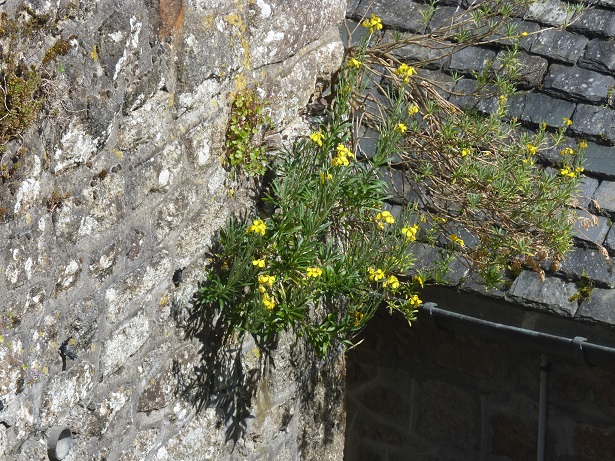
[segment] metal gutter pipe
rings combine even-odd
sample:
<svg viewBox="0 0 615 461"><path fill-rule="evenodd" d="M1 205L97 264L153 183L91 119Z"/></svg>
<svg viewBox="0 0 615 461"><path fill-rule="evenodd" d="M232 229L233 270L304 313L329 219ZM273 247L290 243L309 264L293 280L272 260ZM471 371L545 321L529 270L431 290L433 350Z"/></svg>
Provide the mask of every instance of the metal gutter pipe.
<svg viewBox="0 0 615 461"><path fill-rule="evenodd" d="M537 446L537 461L545 461L546 432L547 424L547 399L548 379L549 363L547 355L541 353L540 374L539 407L538 429Z"/></svg>

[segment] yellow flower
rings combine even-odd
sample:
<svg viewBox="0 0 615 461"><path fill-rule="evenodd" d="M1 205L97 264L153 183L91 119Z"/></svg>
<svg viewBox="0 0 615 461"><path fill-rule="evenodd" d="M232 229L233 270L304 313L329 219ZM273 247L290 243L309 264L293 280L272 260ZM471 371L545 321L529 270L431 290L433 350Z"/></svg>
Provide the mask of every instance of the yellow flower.
<svg viewBox="0 0 615 461"><path fill-rule="evenodd" d="M350 157L354 157L353 153L343 144L341 143L336 147L337 155Z"/></svg>
<svg viewBox="0 0 615 461"><path fill-rule="evenodd" d="M526 37L528 34L528 32L524 32L526 31L522 32L521 32L520 36L522 37Z"/></svg>
<svg viewBox="0 0 615 461"><path fill-rule="evenodd" d="M560 151L560 155L563 156L568 155L572 155L574 154L574 150L572 148L568 147Z"/></svg>
<svg viewBox="0 0 615 461"><path fill-rule="evenodd" d="M333 166L348 166L349 162L348 157L352 158L354 155L345 145L341 143L336 147L337 155L332 159L331 164Z"/></svg>
<svg viewBox="0 0 615 461"><path fill-rule="evenodd" d="M582 149L586 149L588 146L587 142L583 141L580 141L579 144L579 148Z"/></svg>
<svg viewBox="0 0 615 461"><path fill-rule="evenodd" d="M307 278L308 277L317 278L321 276L322 274L322 269L321 269L318 267L308 267L306 271Z"/></svg>
<svg viewBox="0 0 615 461"><path fill-rule="evenodd" d="M565 117L562 118L562 119L564 123L568 126L572 125L573 121Z"/></svg>
<svg viewBox="0 0 615 461"><path fill-rule="evenodd" d="M322 147L323 143L324 135L322 132L318 131L311 134L310 134L309 138L314 142L320 147Z"/></svg>
<svg viewBox="0 0 615 461"><path fill-rule="evenodd" d="M388 224L392 224L396 221L392 215L389 211L381 211L383 212L379 212L376 216L376 221L382 224L383 221Z"/></svg>
<svg viewBox="0 0 615 461"><path fill-rule="evenodd" d="M360 24L364 27L368 28L370 33L374 33L375 31L380 30L383 28L382 22L380 18L374 14L373 13L370 19L366 19Z"/></svg>
<svg viewBox="0 0 615 461"><path fill-rule="evenodd" d="M276 277L272 275L268 275L264 274L258 276L258 281L260 285L266 285L270 287L275 283Z"/></svg>
<svg viewBox="0 0 615 461"><path fill-rule="evenodd" d="M382 280L385 276L385 274L383 270L379 269L374 270L373 268L369 268L368 271L369 275L369 279L373 281L377 281Z"/></svg>
<svg viewBox="0 0 615 461"><path fill-rule="evenodd" d="M411 116L419 112L419 110L417 106L413 104L408 109L408 115Z"/></svg>
<svg viewBox="0 0 615 461"><path fill-rule="evenodd" d="M583 172L584 170L584 168L582 167L576 167L575 169L575 173L577 173L578 174Z"/></svg>
<svg viewBox="0 0 615 461"><path fill-rule="evenodd" d="M268 294L263 292L262 299L263 304L268 310L272 310L275 306L275 299Z"/></svg>
<svg viewBox="0 0 615 461"><path fill-rule="evenodd" d="M528 143L526 146L528 150L528 151L531 155L535 155L537 152L537 147L533 145Z"/></svg>
<svg viewBox="0 0 615 461"><path fill-rule="evenodd" d="M338 155L331 160L331 166L335 167L338 166L347 166L349 165L349 161L347 157Z"/></svg>
<svg viewBox="0 0 615 461"><path fill-rule="evenodd" d="M325 182L330 180L334 178L333 177L330 173L321 172L320 175L320 180L323 185Z"/></svg>
<svg viewBox="0 0 615 461"><path fill-rule="evenodd" d="M413 278L415 282L417 282L421 287L422 289L424 286L424 281L422 277L418 275Z"/></svg>
<svg viewBox="0 0 615 461"><path fill-rule="evenodd" d="M451 234L449 237L451 241L463 247L465 245L464 240L454 234Z"/></svg>
<svg viewBox="0 0 615 461"><path fill-rule="evenodd" d="M349 60L348 65L351 67L360 68L362 62L354 58L353 58Z"/></svg>
<svg viewBox="0 0 615 461"><path fill-rule="evenodd" d="M464 157L470 154L470 149L465 148L461 150L461 154L463 158Z"/></svg>
<svg viewBox="0 0 615 461"><path fill-rule="evenodd" d="M398 123L395 127L395 130L400 132L403 134L407 131L407 127L406 125L402 123Z"/></svg>
<svg viewBox="0 0 615 461"><path fill-rule="evenodd" d="M422 302L419 298L418 295L414 294L409 298L408 299L409 304L413 307L417 307L422 304Z"/></svg>
<svg viewBox="0 0 615 461"><path fill-rule="evenodd" d="M359 312L355 312L354 315L354 327L359 326L364 316L364 314Z"/></svg>
<svg viewBox="0 0 615 461"><path fill-rule="evenodd" d="M252 264L257 267L264 268L265 266L265 260L264 258L262 259L257 259L252 261Z"/></svg>
<svg viewBox="0 0 615 461"><path fill-rule="evenodd" d="M389 286L392 290L397 290L395 289L399 288L400 284L396 276L392 275L388 277L388 279L383 283L383 287L385 287Z"/></svg>
<svg viewBox="0 0 615 461"><path fill-rule="evenodd" d="M407 227L402 228L401 232L406 238L412 242L416 240L416 236L418 231L418 225L415 224L415 225Z"/></svg>
<svg viewBox="0 0 615 461"><path fill-rule="evenodd" d="M257 220L254 220L252 225L247 228L246 233L252 233L250 232L257 233L263 235L264 235L267 228L266 224L261 220L259 219L255 219Z"/></svg>
<svg viewBox="0 0 615 461"><path fill-rule="evenodd" d="M416 69L404 63L402 63L395 72L399 77L401 77L404 82L404 83L408 84L410 81L410 77L416 74Z"/></svg>

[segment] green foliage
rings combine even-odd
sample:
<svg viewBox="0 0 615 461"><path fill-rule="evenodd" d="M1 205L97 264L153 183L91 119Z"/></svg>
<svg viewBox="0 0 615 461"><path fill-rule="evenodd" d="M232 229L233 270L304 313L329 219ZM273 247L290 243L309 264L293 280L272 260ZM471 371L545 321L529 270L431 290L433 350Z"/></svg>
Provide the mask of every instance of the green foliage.
<svg viewBox="0 0 615 461"><path fill-rule="evenodd" d="M269 116L264 111L267 101L261 99L254 90L247 89L237 93L233 98L230 117L225 137L225 143L227 159L230 164L237 167L251 176L264 174L267 163L265 153L265 148L262 143L263 132L269 128L271 123Z"/></svg>
<svg viewBox="0 0 615 461"><path fill-rule="evenodd" d="M321 355L337 344L351 346L353 338L383 302L412 321L421 302L417 293L426 281L444 283L448 262L456 255L476 269L488 287L500 284L505 273L530 268L544 276L540 263L550 258L556 266L570 246L573 216L568 207L582 172L583 142L575 149L563 149L557 171L547 171L535 161L543 149L551 149L560 142L570 122L564 119L559 129L549 132L544 124L533 133L522 132L517 121L507 117L508 96L516 91L518 39L522 36L506 21L522 3L491 1L473 7L452 19L449 24L426 35L397 36L392 42L377 42L383 24L375 14L361 23L368 31L361 43L349 49L349 56L332 89L333 104L317 130L278 155L271 166L272 180L259 217L233 221L222 233L206 270L208 276L195 295L192 321L215 317L234 333L251 333L262 346L271 343L280 331L291 331L310 342ZM509 50L499 64L475 75L478 90L470 96L494 100L490 111L463 111L446 99L446 87L419 74L424 63L402 63L392 52L411 43L427 43L441 50L443 57L456 51L460 41L470 44L496 44ZM230 163L247 165L245 150L256 150L253 137L261 123L254 106L260 107L252 92L235 99L227 138L243 149L229 149ZM406 203L397 217L385 209L388 189L381 176L389 168L404 178L418 200ZM414 241L440 245L442 258L430 272L412 272ZM362 124L378 132L375 153L362 154L356 134ZM431 8L424 20L434 15ZM252 174L263 170L251 167Z"/></svg>

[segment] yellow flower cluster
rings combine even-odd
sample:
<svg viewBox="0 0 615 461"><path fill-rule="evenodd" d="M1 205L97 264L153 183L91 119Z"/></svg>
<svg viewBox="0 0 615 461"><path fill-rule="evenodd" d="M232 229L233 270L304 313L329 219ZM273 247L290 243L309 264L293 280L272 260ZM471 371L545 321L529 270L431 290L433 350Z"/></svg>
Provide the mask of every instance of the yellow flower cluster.
<svg viewBox="0 0 615 461"><path fill-rule="evenodd" d="M422 304L422 300L419 299L418 295L415 294L408 298L408 303L413 307L417 307L421 305Z"/></svg>
<svg viewBox="0 0 615 461"><path fill-rule="evenodd" d="M272 310L275 306L275 299L267 293L263 293L262 298L263 305L269 310Z"/></svg>
<svg viewBox="0 0 615 461"><path fill-rule="evenodd" d="M416 74L416 69L404 63L402 63L397 69L395 72L404 82L404 83L408 84L410 81L410 77L411 77Z"/></svg>
<svg viewBox="0 0 615 461"><path fill-rule="evenodd" d="M564 123L568 126L572 125L573 121L565 117L562 118L562 119Z"/></svg>
<svg viewBox="0 0 615 461"><path fill-rule="evenodd" d="M351 58L348 62L349 67L360 68L362 64L362 62L354 58Z"/></svg>
<svg viewBox="0 0 615 461"><path fill-rule="evenodd" d="M246 233L257 233L263 235L264 235L267 228L266 224L261 220L257 219L253 221L252 225L251 225L247 228Z"/></svg>
<svg viewBox="0 0 615 461"><path fill-rule="evenodd" d="M400 284L396 276L392 275L387 278L387 280L383 283L383 287L389 287L393 290L395 290L399 288Z"/></svg>
<svg viewBox="0 0 615 461"><path fill-rule="evenodd" d="M402 228L401 232L408 240L412 242L416 240L417 233L419 228L417 224L415 224L415 225Z"/></svg>
<svg viewBox="0 0 615 461"><path fill-rule="evenodd" d="M575 153L573 149L569 147L568 147L566 148L565 148L560 151L560 155L563 156L570 155L574 155L574 153Z"/></svg>
<svg viewBox="0 0 615 461"><path fill-rule="evenodd" d="M369 268L368 270L369 276L369 280L373 281L377 281L381 280L385 278L385 274L383 270L381 269L377 269Z"/></svg>
<svg viewBox="0 0 615 461"><path fill-rule="evenodd" d="M525 145L526 146L528 150L529 154L534 155L537 153L537 147L529 143Z"/></svg>
<svg viewBox="0 0 615 461"><path fill-rule="evenodd" d="M560 175L565 176L570 178L574 178L578 177L578 175L584 171L584 167L577 167L573 169L567 166L564 166L560 171Z"/></svg>
<svg viewBox="0 0 615 461"><path fill-rule="evenodd" d="M321 172L320 175L320 180L323 185L326 181L329 181L333 179L333 178L332 174L323 172Z"/></svg>
<svg viewBox="0 0 615 461"><path fill-rule="evenodd" d="M364 316L364 314L359 312L355 312L354 315L354 327L359 326Z"/></svg>
<svg viewBox="0 0 615 461"><path fill-rule="evenodd" d="M318 131L313 133L309 136L312 141L316 143L319 147L322 147L323 143L324 135L322 132Z"/></svg>
<svg viewBox="0 0 615 461"><path fill-rule="evenodd" d="M464 157L470 154L472 150L465 148L461 150L461 156Z"/></svg>
<svg viewBox="0 0 615 461"><path fill-rule="evenodd" d="M350 150L341 143L336 147L337 155L332 159L331 164L333 166L348 166L349 162L348 157L353 158L354 156Z"/></svg>
<svg viewBox="0 0 615 461"><path fill-rule="evenodd" d="M259 275L258 278L259 285L271 287L275 283L276 277L272 275L268 275L264 274L263 275Z"/></svg>
<svg viewBox="0 0 615 461"><path fill-rule="evenodd" d="M306 271L306 274L308 278L312 277L313 278L317 278L321 276L322 274L322 269L318 267L308 267Z"/></svg>
<svg viewBox="0 0 615 461"><path fill-rule="evenodd" d="M424 286L424 282L423 278L419 275L415 276L414 276L413 280L418 283L421 287L422 289Z"/></svg>
<svg viewBox="0 0 615 461"><path fill-rule="evenodd" d="M587 142L583 141L580 141L579 144L579 148L582 149L586 149L588 146Z"/></svg>
<svg viewBox="0 0 615 461"><path fill-rule="evenodd" d="M461 238L454 234L451 234L449 237L451 241L463 247L464 245L465 247L465 242Z"/></svg>
<svg viewBox="0 0 615 461"><path fill-rule="evenodd" d="M385 224L394 224L395 220L391 213L388 211L382 211L378 213L377 214L375 220L378 228L383 229Z"/></svg>
<svg viewBox="0 0 615 461"><path fill-rule="evenodd" d="M417 106L413 104L414 105L409 106L407 111L409 116L411 116L419 112L419 110Z"/></svg>
<svg viewBox="0 0 615 461"><path fill-rule="evenodd" d="M265 266L265 259L263 258L261 259L256 259L252 261L252 264L257 267L262 268L266 267Z"/></svg>
<svg viewBox="0 0 615 461"><path fill-rule="evenodd" d="M407 127L406 125L402 123L398 123L395 127L395 131L398 131L402 133L403 134L407 131Z"/></svg>
<svg viewBox="0 0 615 461"><path fill-rule="evenodd" d="M369 32L373 34L376 31L380 30L384 27L380 18L374 14L372 14L371 18L367 19L366 19L360 24L364 27L369 29Z"/></svg>

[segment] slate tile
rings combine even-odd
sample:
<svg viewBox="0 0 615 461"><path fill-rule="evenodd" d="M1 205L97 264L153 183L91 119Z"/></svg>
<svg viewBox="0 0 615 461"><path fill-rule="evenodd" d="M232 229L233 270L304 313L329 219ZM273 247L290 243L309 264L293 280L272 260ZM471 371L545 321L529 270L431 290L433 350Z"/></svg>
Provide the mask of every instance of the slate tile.
<svg viewBox="0 0 615 461"><path fill-rule="evenodd" d="M613 272L613 266L611 261L606 259L603 255L596 250L576 247L567 254L561 264L559 271L569 277L575 279L580 279L584 274L598 285L604 287L613 288L615 285L615 275Z"/></svg>
<svg viewBox="0 0 615 461"><path fill-rule="evenodd" d="M535 88L541 83L548 69L548 61L541 57L522 52L521 52L516 55L519 75L517 81L516 81L518 88ZM497 55L494 67L496 71L500 69L502 60L504 59L507 53L504 51L500 51Z"/></svg>
<svg viewBox="0 0 615 461"><path fill-rule="evenodd" d="M573 123L570 129L575 134L589 137L593 139L609 140L611 142L615 142L615 110L610 109L598 106L583 104L578 104L572 118Z"/></svg>
<svg viewBox="0 0 615 461"><path fill-rule="evenodd" d="M533 2L530 7L525 16L525 19L539 22L543 24L555 26L560 26L568 22L572 19L573 13L566 12L566 4L558 0L542 0Z"/></svg>
<svg viewBox="0 0 615 461"><path fill-rule="evenodd" d="M615 181L608 181L604 180L600 185L595 192L594 198L598 205L600 210L604 213L608 214L611 218L615 217Z"/></svg>
<svg viewBox="0 0 615 461"><path fill-rule="evenodd" d="M443 258L443 250L437 246L433 247L427 244L422 243L418 243L412 246L412 251L416 259L414 269L423 271L428 273L432 271L436 268L437 263L441 262ZM468 265L458 258L454 256L448 267L448 270L443 278L445 282L453 286L457 286L467 277L469 270Z"/></svg>
<svg viewBox="0 0 615 461"><path fill-rule="evenodd" d="M604 242L604 245L610 253L615 253L615 226L611 226L611 227L608 233Z"/></svg>
<svg viewBox="0 0 615 461"><path fill-rule="evenodd" d="M577 316L584 319L590 319L599 322L612 325L615 324L615 290L609 289L594 288L591 292L589 299L582 302Z"/></svg>
<svg viewBox="0 0 615 461"><path fill-rule="evenodd" d="M606 37L611 37L615 36L615 11L611 11L595 8L584 11L580 17L570 25L569 29L580 33L592 35L598 35Z"/></svg>
<svg viewBox="0 0 615 461"><path fill-rule="evenodd" d="M396 50L392 54L402 61L410 63L421 63L421 68L433 70L442 68L448 61L450 57L443 57L444 54L450 51L450 47L434 41L426 40L419 43L412 43ZM385 36L385 40L392 41L392 35L388 33Z"/></svg>
<svg viewBox="0 0 615 461"><path fill-rule="evenodd" d="M559 127L562 123L562 119L571 117L575 107L574 103L554 98L545 94L536 92L531 92L526 94L525 104L522 116L522 120L538 124L543 122L552 127Z"/></svg>
<svg viewBox="0 0 615 461"><path fill-rule="evenodd" d="M584 165L586 174L595 174L598 176L608 179L615 179L615 147L611 146L604 146L589 142L585 154L585 160Z"/></svg>
<svg viewBox="0 0 615 461"><path fill-rule="evenodd" d="M615 39L606 40L600 39L593 39L588 44L584 54L579 60L579 66L600 72L610 73L615 72Z"/></svg>
<svg viewBox="0 0 615 461"><path fill-rule="evenodd" d="M546 30L538 34L530 49L531 53L538 54L550 59L570 64L575 64L582 54L589 39L583 36L560 30Z"/></svg>
<svg viewBox="0 0 615 461"><path fill-rule="evenodd" d="M606 103L611 87L615 86L615 78L576 66L572 67L555 64L551 65L547 76L545 77L544 84L545 91L573 101L588 102L594 104L601 104Z"/></svg>
<svg viewBox="0 0 615 461"><path fill-rule="evenodd" d="M573 227L573 236L578 239L588 242L602 245L609 229L607 218L594 215L585 210L576 210L577 218Z"/></svg>
<svg viewBox="0 0 615 461"><path fill-rule="evenodd" d="M426 11L428 6L408 0L361 0L354 13L353 19L359 19L366 15L370 15L373 13L380 17L383 23L388 27L401 30L406 30L415 33L423 33L427 27L421 22L422 16L422 12Z"/></svg>
<svg viewBox="0 0 615 461"><path fill-rule="evenodd" d="M466 75L471 75L475 72L480 72L486 68L489 63L493 63L495 59L496 53L490 50L478 47L465 47L453 53L449 65L449 70L458 72L458 73Z"/></svg>
<svg viewBox="0 0 615 461"><path fill-rule="evenodd" d="M574 197L576 201L576 206L583 208L589 208L594 193L598 187L599 183L597 179L587 176L586 176L580 181L579 188Z"/></svg>
<svg viewBox="0 0 615 461"><path fill-rule="evenodd" d="M574 316L578 307L577 302L568 300L577 292L576 284L568 282L556 277L547 277L543 283L539 275L532 271L523 271L514 281L508 293L507 298L526 306L533 307L566 316Z"/></svg>

